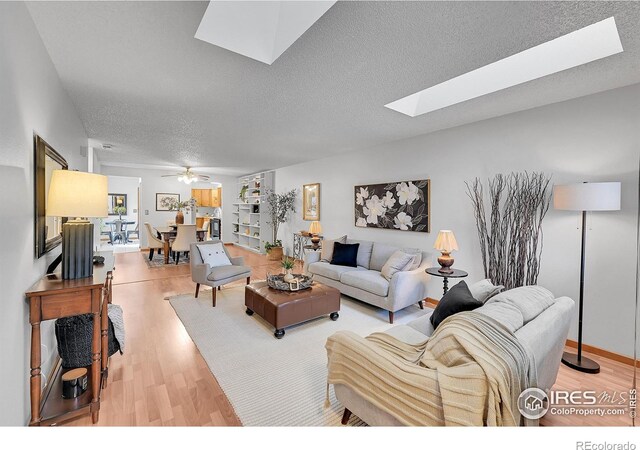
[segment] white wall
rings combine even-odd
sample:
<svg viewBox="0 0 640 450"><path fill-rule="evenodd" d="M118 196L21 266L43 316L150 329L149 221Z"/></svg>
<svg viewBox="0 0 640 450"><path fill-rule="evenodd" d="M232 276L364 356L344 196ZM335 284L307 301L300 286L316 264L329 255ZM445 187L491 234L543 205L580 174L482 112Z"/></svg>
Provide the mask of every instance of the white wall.
<svg viewBox="0 0 640 450"><path fill-rule="evenodd" d="M544 171L558 184L586 181L622 181L622 211L593 213L589 219L584 331L585 343L632 356L633 346L636 255L636 218L638 203L638 160L640 152L640 84L619 89L396 142L367 150L280 169L275 174L279 192L317 182L321 183L321 221L324 237L331 238L342 235L431 250L439 229L453 229L461 250L454 254L456 267L469 271L468 281L476 281L484 277L471 203L466 194L464 182L478 177L483 180L495 174L516 171ZM353 185L420 179L431 178L431 234L358 228L354 226ZM544 247L539 284L547 287L557 296L565 295L578 299L580 246L579 213L550 210L544 224ZM308 229L309 223L302 220L300 195L295 220L281 228L280 237L291 252L293 231ZM441 298L442 279L432 279L427 296Z"/></svg>
<svg viewBox="0 0 640 450"><path fill-rule="evenodd" d="M180 194L181 201L188 200L191 196L191 188L201 189L214 187L209 183L193 183L189 186L173 177L161 177L176 172L133 168L116 167L102 164L101 169L103 174L111 176L138 177L142 179L140 190L141 230L145 227L143 223L148 222L153 226L166 226L167 221L175 220L176 212L166 211L156 211L156 193L171 193ZM231 205L234 201L237 178L228 176L211 175L211 181L222 183L222 221L223 241L232 242L231 228L230 224L232 220L231 214L232 210ZM144 229L140 235L140 246L143 248L147 246L147 236ZM191 223L191 214L185 213L185 223Z"/></svg>
<svg viewBox="0 0 640 450"><path fill-rule="evenodd" d="M39 259L34 257L34 229L33 186L34 180L33 135L35 131L67 160L71 169L87 170L87 159L80 156L80 148L87 145L87 136L73 105L61 84L59 78L25 5L17 2L0 2L0 188L4 205L0 210L0 235L4 237L0 258L0 352L2 359L0 374L0 425L25 425L30 418L29 397L29 373L30 331L27 303L23 293L45 273L47 267L60 252L60 247ZM50 369L52 356L56 354L52 320L41 324L44 380Z"/></svg>
<svg viewBox="0 0 640 450"><path fill-rule="evenodd" d="M138 222L138 190L141 181L139 177L108 176L108 192L111 194L127 194L127 214L122 216L123 220L129 221ZM106 222L119 218L115 215L104 219L105 223ZM135 225L128 225L129 229L133 229Z"/></svg>

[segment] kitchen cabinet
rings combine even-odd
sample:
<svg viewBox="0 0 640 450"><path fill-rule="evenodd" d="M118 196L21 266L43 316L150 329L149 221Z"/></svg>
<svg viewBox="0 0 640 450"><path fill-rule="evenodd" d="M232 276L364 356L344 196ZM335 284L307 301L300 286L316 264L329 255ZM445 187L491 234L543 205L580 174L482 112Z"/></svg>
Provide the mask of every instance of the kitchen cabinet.
<svg viewBox="0 0 640 450"><path fill-rule="evenodd" d="M217 188L215 189L192 189L192 196L196 201L197 205L201 207L222 207L221 196L221 188Z"/></svg>

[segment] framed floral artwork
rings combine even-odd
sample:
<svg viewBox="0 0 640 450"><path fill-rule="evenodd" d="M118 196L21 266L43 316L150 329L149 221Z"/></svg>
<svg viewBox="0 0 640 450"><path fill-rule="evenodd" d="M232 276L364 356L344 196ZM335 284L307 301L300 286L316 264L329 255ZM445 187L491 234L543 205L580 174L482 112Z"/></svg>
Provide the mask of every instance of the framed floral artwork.
<svg viewBox="0 0 640 450"><path fill-rule="evenodd" d="M320 220L320 186L319 182L314 184L309 184L303 185L303 220L314 221Z"/></svg>
<svg viewBox="0 0 640 450"><path fill-rule="evenodd" d="M355 186L354 194L355 208L355 226L360 227L367 227L419 232L430 232L430 180L403 181L381 184Z"/></svg>

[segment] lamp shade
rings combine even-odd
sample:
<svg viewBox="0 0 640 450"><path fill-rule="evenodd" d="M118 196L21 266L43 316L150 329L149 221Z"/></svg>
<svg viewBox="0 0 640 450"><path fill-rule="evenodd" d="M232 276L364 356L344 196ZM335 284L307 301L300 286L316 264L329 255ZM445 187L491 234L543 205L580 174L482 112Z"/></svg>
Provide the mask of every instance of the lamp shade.
<svg viewBox="0 0 640 450"><path fill-rule="evenodd" d="M587 211L603 211L620 210L621 186L621 182L599 182L597 183L581 183L566 185L555 185L553 189L553 196L554 208L560 210Z"/></svg>
<svg viewBox="0 0 640 450"><path fill-rule="evenodd" d="M450 252L454 250L458 250L458 245L454 233L450 230L440 230L437 237L434 247L435 249L446 252Z"/></svg>
<svg viewBox="0 0 640 450"><path fill-rule="evenodd" d="M67 217L107 217L108 213L107 201L108 195L108 178L104 175L68 170L53 170L47 201L46 210L46 216Z"/></svg>
<svg viewBox="0 0 640 450"><path fill-rule="evenodd" d="M322 229L320 224L319 221L313 221L310 226L309 231L310 234L318 234L322 232Z"/></svg>

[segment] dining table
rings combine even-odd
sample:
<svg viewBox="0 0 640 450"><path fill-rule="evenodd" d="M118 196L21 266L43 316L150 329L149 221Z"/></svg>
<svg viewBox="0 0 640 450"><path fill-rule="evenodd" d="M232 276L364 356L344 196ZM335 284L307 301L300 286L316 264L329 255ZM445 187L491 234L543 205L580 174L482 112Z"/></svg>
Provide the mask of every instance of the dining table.
<svg viewBox="0 0 640 450"><path fill-rule="evenodd" d="M111 227L110 242L112 245L115 240L114 237L118 237L121 243L132 243L127 238L127 227L136 223L135 221L125 220L112 220L114 221L105 222L105 225L109 225ZM120 230L117 229L118 221L120 224Z"/></svg>
<svg viewBox="0 0 640 450"><path fill-rule="evenodd" d="M155 227L156 231L161 234L164 245L163 252L164 250L164 263L169 265L170 244L171 240L176 238L177 232L177 226L169 226L167 227ZM196 228L196 232L198 241L205 241L206 231L208 231L204 228Z"/></svg>

